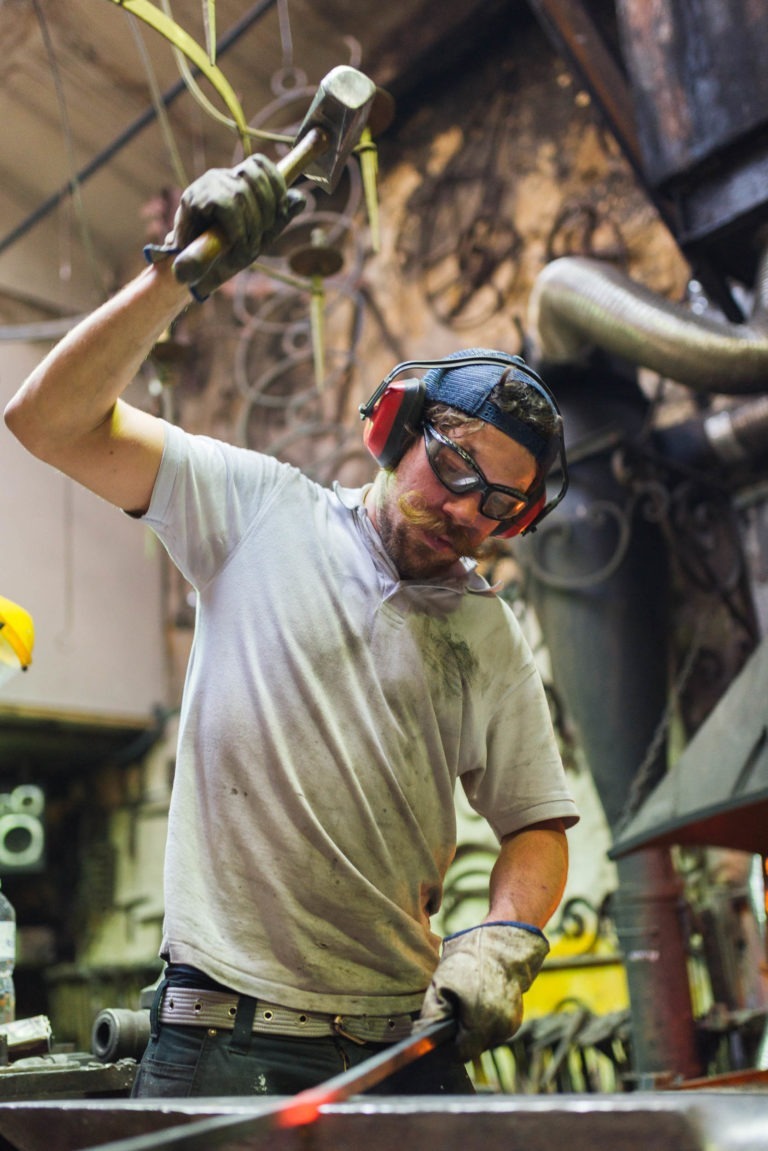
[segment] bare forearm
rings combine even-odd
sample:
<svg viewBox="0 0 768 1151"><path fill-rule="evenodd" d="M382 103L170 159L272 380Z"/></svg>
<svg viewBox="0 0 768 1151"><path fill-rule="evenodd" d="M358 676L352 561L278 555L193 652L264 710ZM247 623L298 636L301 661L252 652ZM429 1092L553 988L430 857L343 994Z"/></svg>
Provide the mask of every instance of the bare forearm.
<svg viewBox="0 0 768 1151"><path fill-rule="evenodd" d="M52 349L21 387L6 409L6 421L13 432L29 449L45 456L46 451L55 450L59 440L70 444L73 438L85 435L108 419L116 401L134 377L153 346L172 321L184 308L189 300L188 291L174 280L170 266L149 268L83 321Z"/></svg>
<svg viewBox="0 0 768 1151"><path fill-rule="evenodd" d="M543 929L561 899L567 872L567 842L561 820L538 823L504 838L490 880L490 910L484 922L473 929L460 931L444 939L441 957L426 994L421 1014L422 1024L454 1014L458 1024L456 1044L460 1055L465 1060L478 1058L482 1051L507 1042L519 1027L523 1016L523 996L540 970L550 946L541 932L529 930L530 925Z"/></svg>
<svg viewBox="0 0 768 1151"><path fill-rule="evenodd" d="M562 824L558 819L538 824L507 837L502 842L500 852L491 874L488 921L503 920L517 920L543 928L559 905L566 882L568 866L568 846Z"/></svg>
<svg viewBox="0 0 768 1151"><path fill-rule="evenodd" d="M138 514L148 507L162 454L164 431L162 423L150 414L127 404L119 398L134 377L155 343L190 300L187 289L177 283L169 265L150 267L71 331L45 358L24 383L6 409L5 418L10 430L30 452L116 505Z"/></svg>

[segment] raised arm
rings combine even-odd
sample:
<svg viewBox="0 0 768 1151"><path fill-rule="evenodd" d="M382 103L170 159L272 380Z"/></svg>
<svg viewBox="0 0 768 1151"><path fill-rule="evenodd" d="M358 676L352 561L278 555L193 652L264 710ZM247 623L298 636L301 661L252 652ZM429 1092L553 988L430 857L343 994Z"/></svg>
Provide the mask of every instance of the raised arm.
<svg viewBox="0 0 768 1151"><path fill-rule="evenodd" d="M211 169L183 192L172 230L165 243L152 249L155 262L66 336L30 376L4 411L7 425L29 451L121 508L139 514L147 509L162 456L163 422L120 399L157 340L194 297L201 301L239 271L249 266L305 205L303 194L287 188L278 167L265 157L254 154L232 169ZM220 240L213 248L191 249L191 241L212 228ZM184 283L178 283L171 260L184 251Z"/></svg>
<svg viewBox="0 0 768 1151"><path fill-rule="evenodd" d="M163 448L163 425L155 417L125 403L120 397L163 332L191 300L187 288L177 282L168 261L148 268L70 332L39 364L4 410L8 428L30 452L118 506L133 512L142 512L148 507Z"/></svg>

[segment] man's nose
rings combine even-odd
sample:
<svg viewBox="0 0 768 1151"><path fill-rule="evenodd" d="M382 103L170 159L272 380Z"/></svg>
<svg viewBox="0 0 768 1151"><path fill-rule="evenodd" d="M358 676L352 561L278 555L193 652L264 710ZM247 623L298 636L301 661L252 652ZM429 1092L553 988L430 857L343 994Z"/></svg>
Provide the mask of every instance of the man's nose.
<svg viewBox="0 0 768 1151"><path fill-rule="evenodd" d="M443 502L442 508L443 512L452 522L463 527L469 527L474 526L480 514L480 493L475 491L460 495L452 493Z"/></svg>

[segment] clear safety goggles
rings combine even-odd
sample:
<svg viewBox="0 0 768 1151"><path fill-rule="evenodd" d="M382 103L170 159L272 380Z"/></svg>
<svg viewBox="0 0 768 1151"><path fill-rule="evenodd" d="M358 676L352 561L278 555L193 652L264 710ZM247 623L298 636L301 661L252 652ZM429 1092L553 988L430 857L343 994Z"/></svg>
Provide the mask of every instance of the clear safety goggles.
<svg viewBox="0 0 768 1151"><path fill-rule="evenodd" d="M480 492L480 512L487 518L502 521L518 517L531 506L532 496L513 488L489 483L482 471L468 452L438 431L431 424L425 424L423 429L426 455L433 472L438 479L448 490L457 495L464 496L476 491Z"/></svg>

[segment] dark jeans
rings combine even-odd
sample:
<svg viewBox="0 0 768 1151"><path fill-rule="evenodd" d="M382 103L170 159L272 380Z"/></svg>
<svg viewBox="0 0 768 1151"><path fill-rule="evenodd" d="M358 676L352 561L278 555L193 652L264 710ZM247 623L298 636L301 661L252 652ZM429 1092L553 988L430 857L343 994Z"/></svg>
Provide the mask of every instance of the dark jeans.
<svg viewBox="0 0 768 1151"><path fill-rule="evenodd" d="M168 1097L176 1098L257 1095L293 1095L361 1063L383 1049L381 1044L359 1044L341 1037L309 1038L252 1034L249 1021L239 1027L237 1018L233 1031L163 1024L156 1021L160 990L152 1011L152 1035L143 1057L132 1093L135 1098ZM474 1090L465 1067L451 1047L438 1048L384 1079L367 1093L382 1095L474 1094Z"/></svg>

